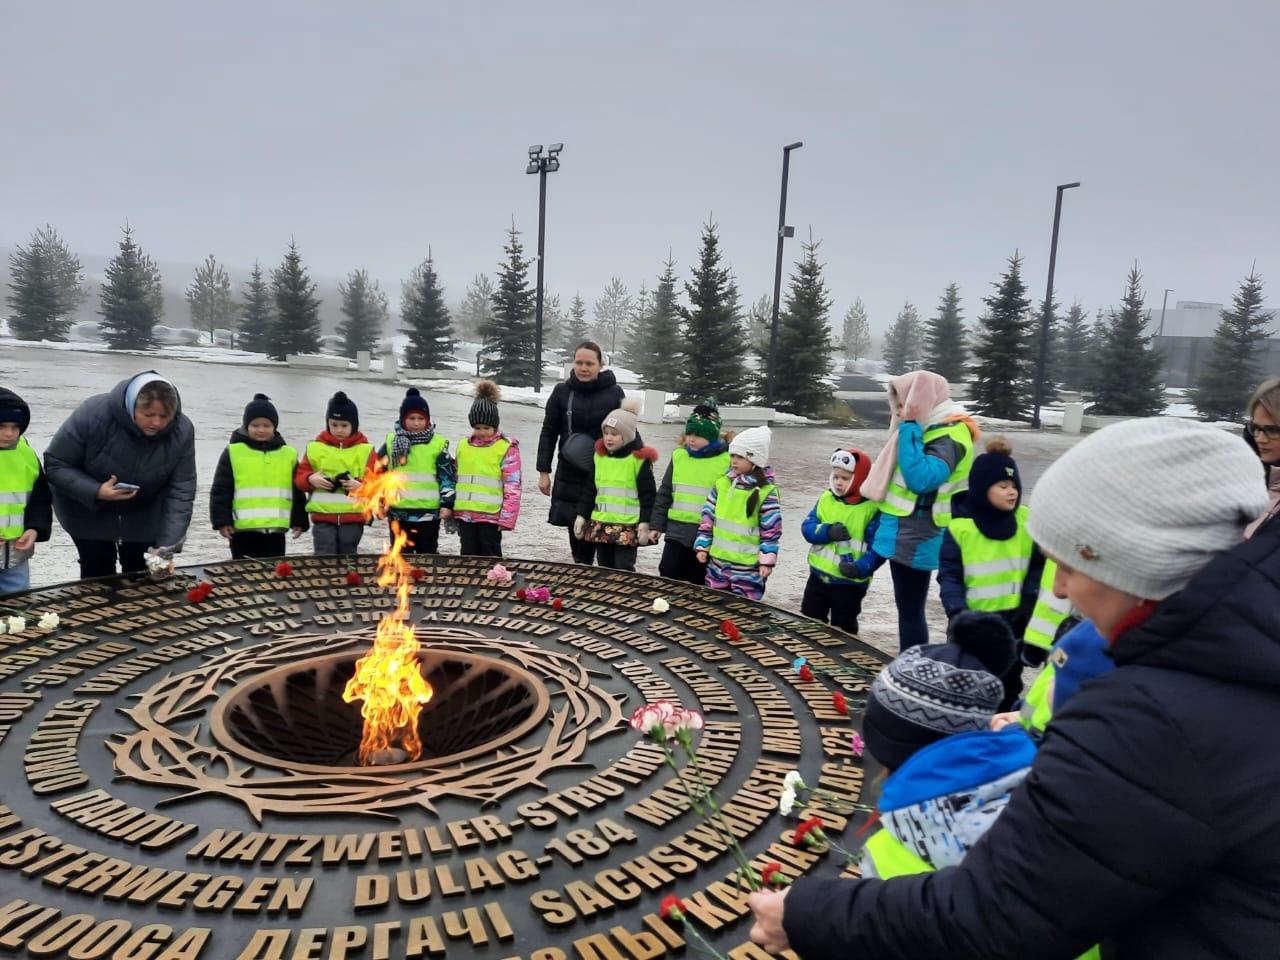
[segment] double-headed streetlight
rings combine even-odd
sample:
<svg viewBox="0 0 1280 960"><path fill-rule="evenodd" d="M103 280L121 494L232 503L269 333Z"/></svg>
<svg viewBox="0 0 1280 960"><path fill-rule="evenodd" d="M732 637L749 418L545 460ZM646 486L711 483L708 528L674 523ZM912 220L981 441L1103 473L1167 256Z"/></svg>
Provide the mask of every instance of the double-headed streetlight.
<svg viewBox="0 0 1280 960"><path fill-rule="evenodd" d="M528 148L528 162L525 173L539 175L539 211L537 257L537 277L535 331L535 347L536 355L534 375L534 391L540 393L542 369L544 291L544 269L546 182L547 174L558 170L560 165L558 157L563 148L563 143L555 143L548 146L544 157L542 145L533 145Z"/></svg>
<svg viewBox="0 0 1280 960"><path fill-rule="evenodd" d="M790 152L803 146L803 142L797 141L783 147L783 158L780 208L778 228L774 286L771 319L766 387L766 405L772 405L774 397L776 356L784 242L786 238L794 236L794 228L785 225Z"/></svg>
<svg viewBox="0 0 1280 960"><path fill-rule="evenodd" d="M1063 194L1065 190L1081 186L1079 182L1057 185L1046 294L1041 315L1040 341L1036 376L1034 406L1031 424L1032 428L1039 428L1041 424L1040 412L1043 401L1046 375L1056 259Z"/></svg>

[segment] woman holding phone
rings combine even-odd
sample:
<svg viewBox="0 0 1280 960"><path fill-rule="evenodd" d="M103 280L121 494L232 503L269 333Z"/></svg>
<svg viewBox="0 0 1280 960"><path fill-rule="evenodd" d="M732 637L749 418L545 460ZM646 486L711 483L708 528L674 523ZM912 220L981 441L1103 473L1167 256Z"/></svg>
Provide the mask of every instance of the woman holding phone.
<svg viewBox="0 0 1280 960"><path fill-rule="evenodd" d="M145 553L149 548L162 548L169 556L179 551L191 519L196 489L194 426L181 411L180 397L172 384L154 371L146 371L117 384L111 392L87 398L59 428L44 455L57 520L70 535L78 550L81 578L112 575L117 572L135 572L146 568Z"/></svg>

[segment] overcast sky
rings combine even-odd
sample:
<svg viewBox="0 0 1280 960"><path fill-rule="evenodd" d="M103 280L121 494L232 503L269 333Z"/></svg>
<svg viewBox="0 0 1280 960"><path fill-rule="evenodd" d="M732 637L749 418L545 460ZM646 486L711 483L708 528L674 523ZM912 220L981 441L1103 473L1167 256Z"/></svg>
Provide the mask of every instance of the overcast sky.
<svg viewBox="0 0 1280 960"><path fill-rule="evenodd" d="M210 252L236 267L277 261L292 235L316 276L336 276L365 265L390 291L431 246L451 300L477 272L493 270L512 214L531 252L536 245L537 181L523 173L528 144L564 141L563 166L548 184L547 277L549 289L594 299L612 274L652 284L670 247L685 278L698 248L700 224L713 215L746 300L771 291L782 144L805 141L793 158L788 218L798 234L787 246L788 265L812 226L839 316L860 295L880 328L908 297L928 315L948 281L959 281L970 319L1014 248L1022 251L1034 296L1043 297L1055 184L1083 181L1066 199L1058 262L1057 295L1093 308L1118 302L1129 265L1138 260L1155 310L1166 286L1174 299L1226 300L1254 260L1280 302L1280 133L1275 122L1280 4L1272 2L942 2L913 4L734 2L373 2L67 3L5 3L0 21L0 246L13 246L47 220L81 253L111 253L126 216L156 260L197 262Z"/></svg>

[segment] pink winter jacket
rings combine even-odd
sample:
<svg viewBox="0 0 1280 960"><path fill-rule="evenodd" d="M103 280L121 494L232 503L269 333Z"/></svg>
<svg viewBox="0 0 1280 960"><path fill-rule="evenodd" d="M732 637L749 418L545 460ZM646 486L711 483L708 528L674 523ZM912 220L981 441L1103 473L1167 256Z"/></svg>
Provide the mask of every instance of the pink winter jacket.
<svg viewBox="0 0 1280 960"><path fill-rule="evenodd" d="M455 513L456 519L461 522L468 522L496 524L503 530L513 530L516 525L520 509L522 476L521 458L517 439L505 438L502 433L498 433L488 441L479 441L473 436L468 439L469 443L477 447L489 446L501 439L508 439L510 444L501 464L503 483L503 501L498 515L462 510Z"/></svg>

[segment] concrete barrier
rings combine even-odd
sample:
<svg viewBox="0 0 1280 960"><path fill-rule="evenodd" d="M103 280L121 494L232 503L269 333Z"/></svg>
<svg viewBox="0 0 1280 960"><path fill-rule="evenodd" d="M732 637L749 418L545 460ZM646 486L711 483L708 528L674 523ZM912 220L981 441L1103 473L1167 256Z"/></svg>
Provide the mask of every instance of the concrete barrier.
<svg viewBox="0 0 1280 960"><path fill-rule="evenodd" d="M467 371L454 369L436 370L407 368L399 371L399 378L414 381L448 380L467 381L475 379L473 375Z"/></svg>
<svg viewBox="0 0 1280 960"><path fill-rule="evenodd" d="M294 367L345 371L349 369L349 363L348 358L322 355L307 355L287 354L286 361L289 366Z"/></svg>
<svg viewBox="0 0 1280 960"><path fill-rule="evenodd" d="M643 396L643 404L639 419L641 423L662 424L665 409L666 399L666 392L659 390L645 390Z"/></svg>
<svg viewBox="0 0 1280 960"><path fill-rule="evenodd" d="M1061 429L1063 433L1077 435L1082 432L1084 416L1084 403L1077 401L1064 403L1063 412L1063 418Z"/></svg>
<svg viewBox="0 0 1280 960"><path fill-rule="evenodd" d="M1084 431L1093 431L1098 430L1110 425L1136 418L1125 416L1112 416L1085 414L1082 419L1082 427Z"/></svg>

